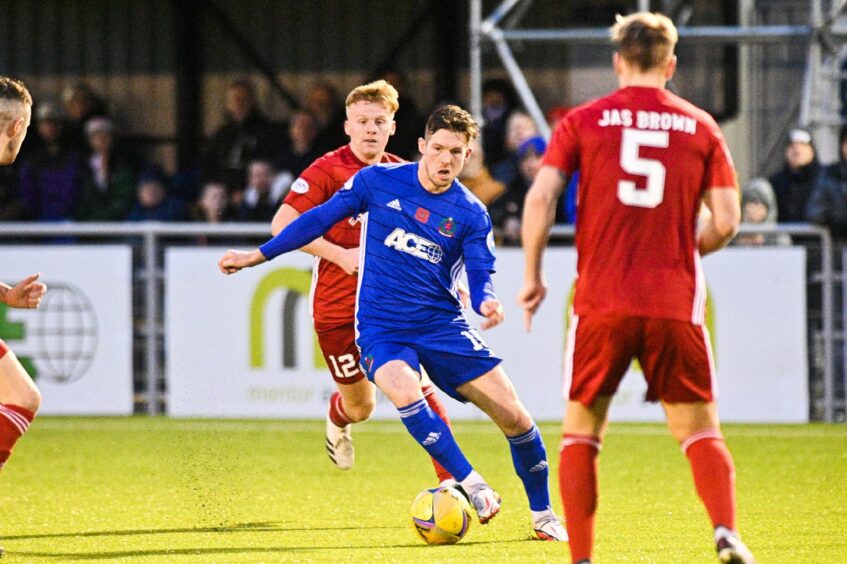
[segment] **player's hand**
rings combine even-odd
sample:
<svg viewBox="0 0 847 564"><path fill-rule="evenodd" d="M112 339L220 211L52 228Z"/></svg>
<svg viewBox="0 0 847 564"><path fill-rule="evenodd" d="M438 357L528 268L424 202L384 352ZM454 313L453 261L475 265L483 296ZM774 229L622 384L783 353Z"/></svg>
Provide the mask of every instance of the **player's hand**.
<svg viewBox="0 0 847 564"><path fill-rule="evenodd" d="M481 329L486 330L502 323L505 318L505 313L502 305L499 300L489 300L484 302L480 306L480 311L485 318L485 319L480 325Z"/></svg>
<svg viewBox="0 0 847 564"><path fill-rule="evenodd" d="M525 330L529 333L532 327L532 318L546 296L547 288L543 279L531 282L525 282L517 297L517 302L524 311L524 318Z"/></svg>
<svg viewBox="0 0 847 564"><path fill-rule="evenodd" d="M237 272L244 268L255 266L267 261L264 256L258 249L251 251L242 251L230 250L225 253L223 257L219 260L218 265L222 273L229 275Z"/></svg>
<svg viewBox="0 0 847 564"><path fill-rule="evenodd" d="M360 250L358 246L350 249L341 249L336 258L333 262L344 270L345 274L352 275L358 273L359 267Z"/></svg>
<svg viewBox="0 0 847 564"><path fill-rule="evenodd" d="M7 305L14 308L29 309L37 308L41 301L47 289L46 285L36 281L41 274L36 274L30 276L19 282L14 286L6 290L3 299Z"/></svg>
<svg viewBox="0 0 847 564"><path fill-rule="evenodd" d="M457 291L459 299L463 309L469 308L471 303L470 298L470 294L469 290L461 279L457 284Z"/></svg>

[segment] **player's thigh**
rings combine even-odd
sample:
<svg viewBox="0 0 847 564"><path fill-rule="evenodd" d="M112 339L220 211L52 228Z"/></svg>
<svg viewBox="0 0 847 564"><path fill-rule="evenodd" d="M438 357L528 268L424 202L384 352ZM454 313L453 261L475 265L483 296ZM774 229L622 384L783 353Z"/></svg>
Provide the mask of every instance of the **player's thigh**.
<svg viewBox="0 0 847 564"><path fill-rule="evenodd" d="M458 391L461 386L490 372L502 362L485 343L478 331L469 327L465 321L460 319L450 321L422 334L410 336L409 341L419 355L420 361L432 382L444 392L459 401L466 402L470 400Z"/></svg>
<svg viewBox="0 0 847 564"><path fill-rule="evenodd" d="M374 375L374 383L397 408L402 408L418 401L423 398L420 382L420 374L413 369L406 360L390 360L376 369Z"/></svg>
<svg viewBox="0 0 847 564"><path fill-rule="evenodd" d="M570 400L567 403L563 420L563 434L588 436L602 438L606 430L608 409L612 399L612 396L597 396L589 407L578 401Z"/></svg>
<svg viewBox="0 0 847 564"><path fill-rule="evenodd" d="M659 319L646 319L644 349L638 356L648 387L646 399L650 401L660 400L665 403L707 403L714 400L714 379L711 349L707 333L703 327L682 321Z"/></svg>
<svg viewBox="0 0 847 564"><path fill-rule="evenodd" d="M365 379L365 374L360 370L359 361L359 351L355 343L355 334L354 327L351 323L330 328L320 328L316 330L319 345L333 379L340 387L356 383Z"/></svg>
<svg viewBox="0 0 847 564"><path fill-rule="evenodd" d="M1 339L0 342L0 378L0 403L17 405L34 412L39 408L41 399L40 393L32 380L15 355Z"/></svg>
<svg viewBox="0 0 847 564"><path fill-rule="evenodd" d="M532 426L531 416L520 401L512 383L500 365L486 373L457 387L457 391L465 398L486 413L504 433L511 436L525 432Z"/></svg>
<svg viewBox="0 0 847 564"><path fill-rule="evenodd" d="M616 391L633 358L640 349L643 319L635 317L598 315L572 316L566 345L564 382L565 400L576 401L590 408L597 398L604 396L611 397Z"/></svg>
<svg viewBox="0 0 847 564"><path fill-rule="evenodd" d="M716 404L711 402L673 403L662 402L666 415L669 430L676 440L681 443L698 432L709 429L719 429L719 419Z"/></svg>

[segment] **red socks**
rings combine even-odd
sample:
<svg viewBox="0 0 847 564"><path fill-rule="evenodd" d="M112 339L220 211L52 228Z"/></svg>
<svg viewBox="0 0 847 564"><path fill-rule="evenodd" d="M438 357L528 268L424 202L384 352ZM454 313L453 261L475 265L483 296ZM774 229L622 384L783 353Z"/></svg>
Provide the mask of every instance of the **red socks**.
<svg viewBox="0 0 847 564"><path fill-rule="evenodd" d="M334 425L340 428L344 427L352 422L344 411L342 403L342 398L340 393L337 391L332 394L329 403L329 417Z"/></svg>
<svg viewBox="0 0 847 564"><path fill-rule="evenodd" d="M561 442L559 472L559 481L560 491L565 511L565 518L572 563L591 558L593 539L594 520L597 504L597 456L601 447L600 438L593 436L564 434Z"/></svg>
<svg viewBox="0 0 847 564"><path fill-rule="evenodd" d="M12 448L19 438L25 433L34 417L34 413L20 406L4 404L0 404L0 468L2 468L11 454Z"/></svg>
<svg viewBox="0 0 847 564"><path fill-rule="evenodd" d="M733 460L719 431L715 429L708 429L697 433L685 440L680 447L689 459L696 489L707 510L714 528L720 525L735 531L735 472Z"/></svg>
<svg viewBox="0 0 847 564"><path fill-rule="evenodd" d="M429 406L446 424L452 430L451 424L445 407L438 397L435 393L435 389L433 385L428 385L422 388L423 394ZM453 478L449 472L434 459L432 459L433 466L436 472L439 482Z"/></svg>

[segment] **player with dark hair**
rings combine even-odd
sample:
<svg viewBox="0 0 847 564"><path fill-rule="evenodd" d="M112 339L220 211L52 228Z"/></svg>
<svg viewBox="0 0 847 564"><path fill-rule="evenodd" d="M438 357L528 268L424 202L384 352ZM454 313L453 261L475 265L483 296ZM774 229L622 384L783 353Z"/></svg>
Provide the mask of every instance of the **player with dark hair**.
<svg viewBox="0 0 847 564"><path fill-rule="evenodd" d="M15 355L4 342L0 339L0 469L5 465L17 440L26 432L40 406L41 398L39 391ZM6 77L0 77L0 165L9 165L15 161L30 124L32 99L26 87L19 81ZM0 282L0 302L7 307L31 309L38 307L47 287L37 280L39 275L35 274L26 278L12 287Z"/></svg>
<svg viewBox="0 0 847 564"><path fill-rule="evenodd" d="M671 20L660 14L642 12L619 18L611 31L617 50L612 59L620 90L572 110L558 124L540 170L526 198L522 236L526 260L524 285L517 299L524 309L527 329L547 290L541 263L556 205L569 177L580 171L576 238L578 278L566 349L565 385L569 387L560 460L560 489L565 509L572 561L589 562L592 554L594 517L597 503L597 461L610 402L633 357L638 358L648 385L647 401L662 401L670 430L690 462L696 488L712 521L719 558L724 562L746 563L755 561L735 530L734 463L721 435L716 407L715 378L708 333L704 324L706 292L700 256L722 249L733 237L740 223L739 192L731 158L719 127L708 114L664 88L675 71L677 32ZM697 228L701 203L708 209Z"/></svg>
<svg viewBox="0 0 847 564"><path fill-rule="evenodd" d="M348 469L354 464L354 451L351 426L370 417L376 405L375 389L359 368L359 351L355 345L354 317L359 255L360 227L359 217L353 216L336 223L325 235L300 249L316 256L312 301L314 325L320 347L339 390L330 397L326 425L326 449L331 460L341 469ZM349 143L318 158L296 179L272 223L272 233L276 235L301 214L327 201L359 170L371 164L403 162L400 158L384 150L396 127L394 115L398 108L398 94L395 88L383 79L353 88L345 102L347 118L344 128L350 139ZM422 389L431 408L450 425L446 409L429 382ZM453 477L433 459L438 481L445 482Z"/></svg>
<svg viewBox="0 0 847 564"><path fill-rule="evenodd" d="M230 274L298 248L319 236L342 218L364 213L356 322L357 340L365 373L395 405L407 430L423 448L455 477L477 511L481 523L485 523L500 511L501 498L472 467L458 446L449 427L428 406L421 389L421 366L425 369L438 387L459 401L474 403L498 425L508 439L516 472L524 484L532 514L535 537L545 540L566 540L566 532L550 507L546 453L540 432L524 408L498 359L467 321L455 289L463 266L467 272L473 309L485 318L481 325L483 330L501 323L505 315L490 278L494 270L493 239L490 219L483 205L455 179L469 154L469 142L478 135L478 126L467 112L456 106L442 106L427 119L425 138L418 141L422 157L418 163L377 165L363 169L326 203L304 214L261 248L247 252L228 251L218 263L222 272Z"/></svg>

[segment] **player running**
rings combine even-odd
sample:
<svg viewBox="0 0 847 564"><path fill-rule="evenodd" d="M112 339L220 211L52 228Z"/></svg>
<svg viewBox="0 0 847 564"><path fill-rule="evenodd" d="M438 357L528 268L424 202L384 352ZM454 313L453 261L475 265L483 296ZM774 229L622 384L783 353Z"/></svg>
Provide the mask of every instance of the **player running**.
<svg viewBox="0 0 847 564"><path fill-rule="evenodd" d="M0 469L5 465L17 440L26 432L40 406L41 398L39 391L15 355L4 342L0 339ZM7 77L0 77L0 165L9 165L16 159L30 123L32 99L24 83ZM32 309L38 307L47 287L39 282L37 274L28 277L12 287L0 282L0 302L11 308ZM4 550L0 547L0 556Z"/></svg>
<svg viewBox="0 0 847 564"><path fill-rule="evenodd" d="M691 463L695 486L711 518L720 561L746 563L755 561L735 530L734 463L721 435L716 406L714 365L704 318L706 292L700 256L721 249L736 233L740 216L738 188L732 161L720 129L708 114L664 88L675 71L677 32L671 20L660 14L642 12L619 18L610 31L617 48L613 62L620 90L572 110L557 126L540 170L526 198L522 236L526 256L525 281L517 301L524 307L527 329L547 290L541 261L558 200L570 175L580 172L576 239L578 276L566 351L565 378L569 391L560 456L560 489L565 509L572 561L589 562L592 554L594 517L597 503L597 460L610 402L633 357L638 358L648 385L647 400L662 402L670 430ZM711 212L698 230L696 222L702 201Z"/></svg>
<svg viewBox="0 0 847 564"><path fill-rule="evenodd" d="M395 405L407 430L424 449L457 479L477 511L481 523L486 523L500 511L501 498L471 466L458 446L449 427L428 407L421 390L421 366L438 387L459 401L474 403L498 425L508 439L516 472L524 484L531 510L535 537L545 540L564 541L568 535L550 507L546 451L538 428L522 404L498 359L467 321L455 290L463 265L467 273L473 309L484 317L483 330L501 323L505 314L490 279L494 269L493 238L490 219L484 206L456 179L470 153L468 143L478 135L478 126L467 112L456 106L442 106L428 118L424 139L420 139L421 162L368 167L359 172L328 202L304 214L260 249L244 252L228 251L218 263L222 272L230 274L298 248L317 237L342 218L364 213L356 322L357 340L365 373Z"/></svg>
<svg viewBox="0 0 847 564"><path fill-rule="evenodd" d="M312 306L314 325L320 347L338 389L330 398L326 423L326 449L331 460L342 470L349 469L355 461L351 425L368 419L375 408L375 389L359 368L359 351L355 344L354 317L359 256L360 220L356 215L342 219L322 236L300 249L316 256L312 286ZM396 128L394 115L399 107L397 90L383 79L352 89L346 100L345 132L350 138L350 143L317 159L296 180L272 222L272 233L276 235L301 214L325 202L341 188L347 180L364 167L372 164L403 162L400 158L384 151ZM422 390L430 408L449 424L447 412L430 383L426 383ZM439 481L444 482L451 479L450 473L433 460Z"/></svg>

